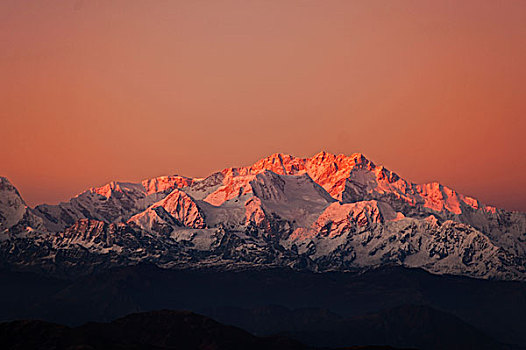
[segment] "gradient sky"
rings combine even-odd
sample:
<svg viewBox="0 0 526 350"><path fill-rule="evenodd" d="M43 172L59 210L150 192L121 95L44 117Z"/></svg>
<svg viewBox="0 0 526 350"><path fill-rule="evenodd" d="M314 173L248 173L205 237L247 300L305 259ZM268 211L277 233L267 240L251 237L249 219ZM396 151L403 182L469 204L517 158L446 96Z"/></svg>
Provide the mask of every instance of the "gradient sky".
<svg viewBox="0 0 526 350"><path fill-rule="evenodd" d="M438 181L494 205L526 212L526 1L211 1L0 1L0 175L6 176L18 187L28 204L57 203L87 188L115 180L131 181L173 173L190 176L203 176L228 166L246 165L277 151L307 157L321 150L348 154L359 152L414 182Z"/></svg>

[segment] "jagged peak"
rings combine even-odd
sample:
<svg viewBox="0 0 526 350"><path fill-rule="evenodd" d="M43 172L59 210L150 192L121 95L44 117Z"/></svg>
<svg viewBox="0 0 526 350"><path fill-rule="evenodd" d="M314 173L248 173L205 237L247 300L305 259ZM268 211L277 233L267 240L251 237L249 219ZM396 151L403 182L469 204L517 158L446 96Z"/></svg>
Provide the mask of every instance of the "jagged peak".
<svg viewBox="0 0 526 350"><path fill-rule="evenodd" d="M170 175L166 176L162 176L146 179L140 182L145 189L148 194L160 192L164 192L176 188L181 188L189 186L194 182L194 179L188 177L177 175Z"/></svg>
<svg viewBox="0 0 526 350"><path fill-rule="evenodd" d="M348 162L350 166L363 166L367 167L371 170L375 169L376 167L375 163L368 159L364 154L360 153L354 153L349 156L343 156L342 159L344 159Z"/></svg>
<svg viewBox="0 0 526 350"><path fill-rule="evenodd" d="M322 160L329 159L333 160L332 159L336 158L336 155L325 151L321 151L311 157L309 158L312 159L318 159Z"/></svg>
<svg viewBox="0 0 526 350"><path fill-rule="evenodd" d="M118 192L122 193L126 191L132 191L134 190L139 191L143 191L143 186L140 184L128 182L111 181L105 185L98 187L94 187L90 188L87 192L95 193L103 196L109 198L114 192ZM86 192L80 193L82 194Z"/></svg>
<svg viewBox="0 0 526 350"><path fill-rule="evenodd" d="M359 152L351 154L350 158L356 159L356 160L361 162L368 161L369 161L365 155L362 153Z"/></svg>
<svg viewBox="0 0 526 350"><path fill-rule="evenodd" d="M305 161L313 165L330 164L330 163L335 164L339 167L353 167L357 165L367 165L373 168L375 167L374 163L361 153L353 153L350 155L346 155L342 154L336 155L332 153L324 151L322 151L309 158L305 159Z"/></svg>
<svg viewBox="0 0 526 350"><path fill-rule="evenodd" d="M353 153L349 155L340 154L338 155L325 151L321 151L311 157L303 158L285 153L277 152L261 159L249 166L235 167L224 168L221 173L226 176L239 176L254 175L266 170L274 172L281 175L295 175L310 171L308 167L317 166L331 166L336 169L345 168L351 169L357 166L364 166L372 170L376 165L361 153Z"/></svg>
<svg viewBox="0 0 526 350"><path fill-rule="evenodd" d="M249 167L229 168L222 170L224 174L242 175L255 174L267 170L283 175L294 175L309 171L309 168L315 166L327 166L332 167L335 171L342 168L350 170L357 166L364 166L372 170L376 165L361 153L353 153L349 155L340 154L338 155L325 151L321 151L311 157L303 158L284 153L274 153L267 157L261 159Z"/></svg>
<svg viewBox="0 0 526 350"><path fill-rule="evenodd" d="M289 154L278 152L276 152L265 158L272 159L278 159L281 161L283 161L283 159L292 158L297 158Z"/></svg>
<svg viewBox="0 0 526 350"><path fill-rule="evenodd" d="M131 218L130 221L135 221L150 210L154 210L157 208L161 207L177 221L183 225L188 227L199 228L205 228L205 223L204 216L192 197L183 191L175 188L170 194L160 201L151 205L146 211Z"/></svg>
<svg viewBox="0 0 526 350"><path fill-rule="evenodd" d="M290 175L295 174L304 170L305 168L305 160L288 154L280 153L275 153L260 160L254 164L248 169L250 173L257 173L265 170L269 170L274 172L278 174L286 175Z"/></svg>

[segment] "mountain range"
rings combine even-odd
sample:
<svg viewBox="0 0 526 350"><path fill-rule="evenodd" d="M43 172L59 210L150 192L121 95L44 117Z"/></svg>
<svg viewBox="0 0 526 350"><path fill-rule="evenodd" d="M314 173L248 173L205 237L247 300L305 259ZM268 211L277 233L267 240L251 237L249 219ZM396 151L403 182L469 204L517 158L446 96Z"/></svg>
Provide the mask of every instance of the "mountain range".
<svg viewBox="0 0 526 350"><path fill-rule="evenodd" d="M484 204L439 183L414 184L358 153L347 156L321 152L309 158L302 158L276 153L247 167L227 168L202 179L173 175L148 179L138 183L113 182L101 187L88 189L68 201L55 205L45 204L30 208L7 178L0 178L0 263L3 268L39 271L60 276L82 275L108 268L148 263L170 269L188 269L211 268L222 270L239 270L281 267L318 272L335 271L360 271L387 265L421 268L435 274L451 274L485 279L526 280L526 213L508 211Z"/></svg>

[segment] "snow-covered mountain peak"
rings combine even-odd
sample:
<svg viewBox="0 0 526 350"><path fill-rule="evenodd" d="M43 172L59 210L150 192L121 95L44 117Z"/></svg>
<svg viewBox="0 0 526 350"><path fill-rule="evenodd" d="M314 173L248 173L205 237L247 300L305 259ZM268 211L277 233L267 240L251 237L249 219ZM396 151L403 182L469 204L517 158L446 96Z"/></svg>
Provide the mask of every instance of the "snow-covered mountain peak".
<svg viewBox="0 0 526 350"><path fill-rule="evenodd" d="M168 196L151 206L151 208L162 207L173 217L185 227L200 228L205 228L205 220L200 210L193 199L189 195L182 191L175 188Z"/></svg>
<svg viewBox="0 0 526 350"><path fill-rule="evenodd" d="M26 212L26 204L15 187L11 183L6 177L0 177L0 232L13 226L21 220Z"/></svg>
<svg viewBox="0 0 526 350"><path fill-rule="evenodd" d="M128 221L128 223L133 223L142 229L148 232L152 232L164 234L172 232L174 228L181 227L186 227L198 229L205 228L205 220L202 212L193 199L186 193L175 188L170 194L160 201L153 204L144 211L133 216Z"/></svg>

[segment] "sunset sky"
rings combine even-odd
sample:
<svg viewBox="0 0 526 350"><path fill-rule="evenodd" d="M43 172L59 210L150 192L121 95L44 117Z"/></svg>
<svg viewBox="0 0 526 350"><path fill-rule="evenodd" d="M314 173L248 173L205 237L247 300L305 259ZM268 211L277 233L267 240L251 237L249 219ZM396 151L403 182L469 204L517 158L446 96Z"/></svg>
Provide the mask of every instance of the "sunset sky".
<svg viewBox="0 0 526 350"><path fill-rule="evenodd" d="M414 182L438 181L494 205L526 212L526 1L216 1L0 1L0 174L14 182L29 205L63 201L87 188L113 180L130 181L172 173L200 177L229 166L246 165L279 151L303 157L322 151L349 154L359 152Z"/></svg>

